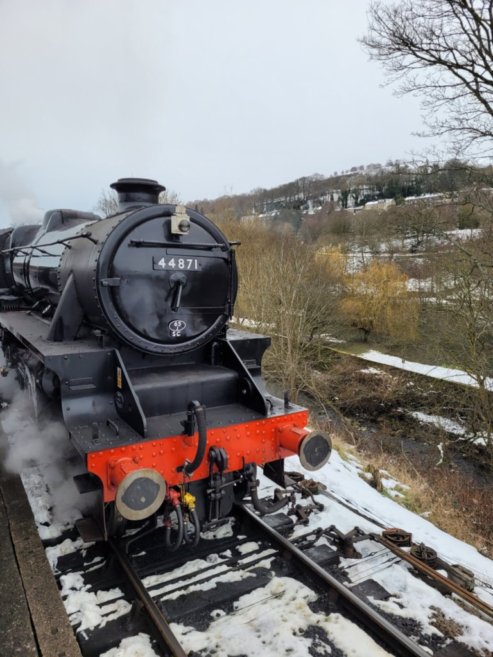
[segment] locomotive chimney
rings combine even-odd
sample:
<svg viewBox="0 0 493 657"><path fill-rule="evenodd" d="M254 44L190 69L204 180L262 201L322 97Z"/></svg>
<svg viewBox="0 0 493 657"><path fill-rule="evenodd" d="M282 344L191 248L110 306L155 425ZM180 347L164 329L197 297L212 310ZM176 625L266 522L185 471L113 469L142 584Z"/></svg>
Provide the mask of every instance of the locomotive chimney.
<svg viewBox="0 0 493 657"><path fill-rule="evenodd" d="M109 186L118 193L119 210L120 212L128 210L134 207L144 206L157 204L161 192L165 191L165 187L160 184L155 180L140 178L121 178Z"/></svg>

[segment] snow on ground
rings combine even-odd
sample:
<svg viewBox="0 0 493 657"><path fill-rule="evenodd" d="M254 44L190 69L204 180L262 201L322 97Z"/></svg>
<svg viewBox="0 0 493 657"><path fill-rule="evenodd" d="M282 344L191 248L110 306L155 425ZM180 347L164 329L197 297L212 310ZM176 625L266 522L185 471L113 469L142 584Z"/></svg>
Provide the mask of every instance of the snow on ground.
<svg viewBox="0 0 493 657"><path fill-rule="evenodd" d="M434 548L442 559L452 564L459 563L474 572L476 577L475 595L493 606L493 561L483 556L473 547L447 534L422 517L416 515L370 486L362 476L362 468L356 459L345 460L334 450L328 463L318 472L305 471L296 456L287 460L286 468L303 472L308 479L312 478L326 485L331 495L387 527L399 527L412 532L414 541ZM437 609L441 611L445 617L457 623L461 633L456 639L485 655L493 654L493 625L466 611L453 600L445 597L410 573L411 568L372 540L356 544L364 559L342 561L353 584L372 578L392 595L387 602L372 600L382 610L395 615L413 619L419 623L424 634L441 634L431 623ZM309 530L334 524L341 532L348 532L356 526L369 533L381 534L381 527L340 505L335 501L319 496L325 507L323 511L313 513L310 517ZM394 480L383 478L390 494L395 492L396 487L407 488ZM273 484L262 475L261 482L264 494L273 489ZM305 533L308 528L299 526L295 534Z"/></svg>
<svg viewBox="0 0 493 657"><path fill-rule="evenodd" d="M231 624L221 610L216 610L206 633L177 624L173 628L188 650L217 646L217 657L233 654L239 644L247 655L288 655L303 657L318 647L318 639L308 628L314 626L323 629L335 645L348 655L386 655L368 637L349 621L337 614L329 616L310 610L309 603L315 594L297 581L287 578L275 578L264 588L238 598L234 611L240 624ZM318 496L325 509L311 514L309 529L334 525L344 533L358 526L364 531L380 533L381 529L377 524L358 515L357 510L388 527L401 527L413 533L413 539L435 548L443 559L451 563L460 563L476 574L475 594L493 605L493 562L478 553L476 549L448 535L423 518L412 513L372 488L361 476L363 467L354 459L344 461L334 449L330 462L318 472L303 472L307 478L314 478L327 486L332 498ZM351 581L355 584L368 576L380 583L391 595L387 601L373 600L374 604L395 615L413 618L420 623L424 633L439 633L431 621L436 608L462 628L458 640L486 654L493 654L493 626L464 610L451 599L443 597L411 574L408 567L373 541L357 545L363 553L363 560L344 560L344 566ZM61 594L72 624L80 631L102 626L110 620L127 613L130 608L119 589L94 592L84 583L84 572L76 572L61 578ZM232 581L236 571L227 572L223 563L231 554L226 552L201 560L194 560L182 566L182 575L198 573L187 582L195 590L202 591L222 581ZM40 530L49 526L51 502L49 490L43 483L41 474L30 471L22 477ZM156 657L149 640L144 634L126 640L100 657ZM250 569L259 566L270 567L272 550L257 553L258 545L251 541L238 546L243 560L253 565L243 570L241 577L250 577ZM146 578L153 596L173 599L181 593L169 580L175 573ZM54 571L59 557L77 550L84 554L86 546L79 540L66 539L57 545L46 549ZM386 475L382 480L389 494L396 493L405 487ZM286 463L287 470L304 471L298 459L292 456ZM209 570L207 581L201 581L199 570L214 565L214 577ZM261 476L264 495L272 491L273 484ZM295 532L299 535L307 532L307 527L299 525ZM356 511L351 511L336 500L346 503ZM88 564L90 568L100 567L96 564Z"/></svg>
<svg viewBox="0 0 493 657"><path fill-rule="evenodd" d="M455 434L463 437L466 433L465 427L461 424L452 420L440 416L432 415L417 411L413 412L410 412L410 415L419 421L426 424L431 424L449 433Z"/></svg>
<svg viewBox="0 0 493 657"><path fill-rule="evenodd" d="M387 527L399 527L412 532L414 541L419 543L423 542L437 551L441 558L452 564L458 563L473 571L477 576L478 584L474 593L493 606L493 561L482 555L472 546L451 536L438 528L426 519L411 512L387 496L381 494L367 483L360 475L362 468L356 459L346 460L342 459L335 449L333 450L330 460L321 470L314 472L304 470L297 457L287 458L286 469L300 471L309 479L314 479L324 484L332 495ZM333 501L320 497L326 508L321 512L314 512L310 518L310 528L323 527L333 524L346 533L358 525L363 531L381 533L381 528ZM262 484L265 491L276 486L262 476ZM493 636L493 625L491 631Z"/></svg>
<svg viewBox="0 0 493 657"><path fill-rule="evenodd" d="M200 532L201 539L208 540L215 540L230 537L233 535L233 524L231 521L225 523L214 529L204 532Z"/></svg>
<svg viewBox="0 0 493 657"><path fill-rule="evenodd" d="M270 581L266 586L244 595L235 602L232 614L237 618L231 623L231 615L211 614L216 618L204 632L176 623L170 625L187 652L201 650L205 647L217 657L229 657L238 653L239 646L244 657L277 657L290 654L294 657L311 657L310 648L316 648L320 641L308 631L313 627L323 629L336 647L351 657L386 657L390 654L382 649L356 625L339 614L335 613L329 616L311 611L309 604L317 599L318 595L298 581L288 577L279 577Z"/></svg>
<svg viewBox="0 0 493 657"><path fill-rule="evenodd" d="M470 433L462 424L445 417L427 414L422 412L410 412L410 415L422 423L432 425L449 433L458 436L459 439L470 440L475 443L486 446L487 442L487 434L477 436Z"/></svg>
<svg viewBox="0 0 493 657"><path fill-rule="evenodd" d="M371 367L366 368L360 369L360 373L378 376L382 377L386 375L387 373L383 370L377 368Z"/></svg>
<svg viewBox="0 0 493 657"><path fill-rule="evenodd" d="M218 556L219 565L213 569L208 569L206 573L200 571L203 567L210 566L211 560L194 560L198 571L197 575L188 579L183 585L177 587L175 582L183 572L195 572L186 569L187 564L170 572L144 578L143 582L153 598L158 598L162 601L178 599L184 593L189 594L196 591L206 591L215 588L218 584L225 583L238 582L254 576L254 574L248 564L252 563L256 569L261 566L269 568L276 550L268 548L262 551L244 556L241 560L241 569L231 569L230 565L219 562L232 555L224 553ZM156 589L151 587L171 580L172 583Z"/></svg>
<svg viewBox="0 0 493 657"><path fill-rule="evenodd" d="M53 547L47 547L45 550L47 558L54 573L57 573L57 562L60 557L82 550L91 544L85 544L81 538L74 540L68 538Z"/></svg>
<svg viewBox="0 0 493 657"><path fill-rule="evenodd" d="M481 238L483 231L481 228L465 228L463 229L455 229L446 231L446 235L451 238L455 240L470 240Z"/></svg>
<svg viewBox="0 0 493 657"><path fill-rule="evenodd" d="M493 633L491 624L471 614L464 613L464 609L452 599L444 596L417 577L410 576L411 566L403 562L396 561L392 556L389 562L389 552L385 549L381 549L372 541L365 541L357 544L358 551L362 554L362 559L344 559L340 561L354 585L364 581L369 575L390 594L390 598L385 601L370 599L381 610L397 616L407 618L411 617L420 623L421 631L426 635L443 635L431 622L438 609L445 617L457 623L463 629L459 639L476 650L491 654L493 650Z"/></svg>
<svg viewBox="0 0 493 657"><path fill-rule="evenodd" d="M333 336L329 334L320 334L318 337L324 341L336 344L345 344L346 340L336 338Z"/></svg>
<svg viewBox="0 0 493 657"><path fill-rule="evenodd" d="M217 563L219 564L227 560L228 555L223 554L219 555L215 554L211 555L204 559L193 559L167 573L163 573L155 575L149 575L142 580L147 589L148 588L165 583L171 580L178 580L186 577L191 574L207 568L213 563Z"/></svg>
<svg viewBox="0 0 493 657"><path fill-rule="evenodd" d="M88 591L83 579L82 573L75 573L65 578L61 593L66 610L72 625L77 626L77 632L81 632L99 627L104 627L106 623L130 612L131 604L122 598L123 594L121 590L116 588L110 590L93 592Z"/></svg>
<svg viewBox="0 0 493 657"><path fill-rule="evenodd" d="M243 555L247 554L256 550L258 550L259 546L257 542L253 541L251 541L240 545L239 545L237 549L239 553Z"/></svg>
<svg viewBox="0 0 493 657"><path fill-rule="evenodd" d="M138 635L123 639L117 648L113 648L100 655L100 657L159 657L152 648L150 638L149 636L143 633L139 633Z"/></svg>
<svg viewBox="0 0 493 657"><path fill-rule="evenodd" d="M413 278L409 278L406 282L406 286L408 291L424 292L429 292L433 291L434 287L434 281L430 278L425 279Z"/></svg>
<svg viewBox="0 0 493 657"><path fill-rule="evenodd" d="M75 572L61 577L61 595L71 624L77 627L77 632L104 626L107 622L129 612L131 607L129 603L124 600L122 591L116 588L108 591L91 592L84 583L83 574ZM38 529L40 536L43 540L60 538L65 530L72 529L74 520L80 517L80 513L69 504L63 508L63 514L59 513L56 520L53 516L54 500L50 489L39 467L31 467L22 472L21 476ZM59 558L79 551L84 556L91 543L84 543L81 538L67 538L62 541L45 549L46 556L54 573L58 572L57 565ZM101 559L88 563L88 572L102 566ZM120 653L126 657L138 656L140 653ZM143 657L147 657L146 653L142 653ZM62 471L64 465L60 464Z"/></svg>
<svg viewBox="0 0 493 657"><path fill-rule="evenodd" d="M81 572L73 572L60 577L61 588L60 593L71 625L75 626L78 633L98 627L103 627L110 621L130 612L131 606L123 597L123 592L118 588L93 592L84 580L84 575L95 568L89 568ZM84 544L80 538L75 541L67 539L56 546L46 548L46 554L53 571L57 572L56 564L59 557L79 550L84 554L89 544Z"/></svg>
<svg viewBox="0 0 493 657"><path fill-rule="evenodd" d="M353 353L340 349L341 353L345 353L371 362L385 365L412 372L427 376L433 378L469 386L474 387L478 387L478 383L472 376L461 370L414 362L398 357L385 354L376 350L369 350L357 353ZM493 390L493 378L487 378L484 386L489 390Z"/></svg>
<svg viewBox="0 0 493 657"><path fill-rule="evenodd" d="M21 479L29 499L41 539L45 540L57 538L65 531L71 527L81 514L79 509L69 503L57 508L58 514L54 514L55 503L45 475L39 466L24 469L21 474ZM56 468L53 464L49 464L52 476Z"/></svg>

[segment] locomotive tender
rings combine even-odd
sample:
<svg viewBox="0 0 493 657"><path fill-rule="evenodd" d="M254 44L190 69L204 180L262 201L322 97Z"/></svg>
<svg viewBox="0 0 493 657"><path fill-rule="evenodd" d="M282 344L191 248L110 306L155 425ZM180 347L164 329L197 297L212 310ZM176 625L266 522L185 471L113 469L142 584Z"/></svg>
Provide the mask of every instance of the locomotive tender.
<svg viewBox="0 0 493 657"><path fill-rule="evenodd" d="M248 493L262 514L280 508L287 500L280 493L270 502L258 500L256 466L280 486L284 484L283 458L298 453L305 468L315 471L330 458L331 441L324 433L307 431L307 410L267 394L261 380L261 359L271 340L263 336L228 328L238 288L234 246L212 222L198 212L180 205L158 204L158 196L165 188L153 180L128 178L112 183L120 203L116 214L103 219L91 213L60 209L46 212L42 224L9 228L0 233L0 326L7 371L12 371L37 408L55 407L62 416L70 441L83 460L85 472L75 478L80 491L95 496L98 535L104 539L120 530L126 521L159 520L165 525L169 548L198 540L200 531L229 516L233 503ZM81 532L94 537L95 524L81 522Z"/></svg>

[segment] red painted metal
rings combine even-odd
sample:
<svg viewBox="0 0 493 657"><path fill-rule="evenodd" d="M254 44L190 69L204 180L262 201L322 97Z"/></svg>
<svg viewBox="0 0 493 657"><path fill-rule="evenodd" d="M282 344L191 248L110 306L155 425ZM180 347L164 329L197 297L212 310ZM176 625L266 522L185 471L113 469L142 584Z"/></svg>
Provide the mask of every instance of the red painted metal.
<svg viewBox="0 0 493 657"><path fill-rule="evenodd" d="M287 424L278 428L279 441L281 446L282 447L293 453L299 453L299 448L302 441L310 432L305 428L298 427L291 424Z"/></svg>
<svg viewBox="0 0 493 657"><path fill-rule="evenodd" d="M184 475L176 470L187 460L192 461L197 450L198 436L197 432L192 438L181 434L90 453L87 457L87 469L102 481L105 503L115 500L117 487L123 473L142 468L153 468L162 475L169 487L183 483ZM228 472L242 469L245 463L253 462L260 464L286 457L298 452L299 443L308 433L305 429L308 419L308 411L301 411L294 413L230 426L209 429L207 433L207 447L215 446L224 448L228 455ZM196 481L209 477L207 458L186 481Z"/></svg>
<svg viewBox="0 0 493 657"><path fill-rule="evenodd" d="M124 456L116 459L110 459L108 462L108 476L110 484L116 489L129 473L141 468L139 460L128 456Z"/></svg>

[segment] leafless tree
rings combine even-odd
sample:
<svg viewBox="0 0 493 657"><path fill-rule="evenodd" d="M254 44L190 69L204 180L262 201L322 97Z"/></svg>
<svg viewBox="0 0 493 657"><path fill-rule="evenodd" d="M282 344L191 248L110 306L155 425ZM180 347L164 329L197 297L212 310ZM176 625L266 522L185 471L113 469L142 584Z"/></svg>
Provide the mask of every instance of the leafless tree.
<svg viewBox="0 0 493 657"><path fill-rule="evenodd" d="M117 213L118 211L118 198L115 191L103 189L100 194L95 206L95 211L103 215L103 217L107 217ZM172 204L174 205L182 203L178 193L172 190L167 190L159 195L159 204Z"/></svg>
<svg viewBox="0 0 493 657"><path fill-rule="evenodd" d="M325 366L330 356L329 343L321 336L331 331L334 325L334 312L338 304L339 290L334 283L335 274L326 265L323 258L317 258L314 248L300 242L291 234L281 234L270 230L260 222L239 222L230 218L219 223L229 239L239 240L238 261L240 284L238 299L235 308L236 317L244 325L271 336L272 343L264 362L264 372L290 394L291 400L296 401L301 391L313 393L314 371Z"/></svg>
<svg viewBox="0 0 493 657"><path fill-rule="evenodd" d="M103 217L107 217L115 214L118 210L118 199L116 193L112 190L102 189L99 197L97 200L95 207L95 211L101 213Z"/></svg>
<svg viewBox="0 0 493 657"><path fill-rule="evenodd" d="M181 203L181 199L178 193L173 190L166 190L159 195L159 204L170 204L175 205Z"/></svg>
<svg viewBox="0 0 493 657"><path fill-rule="evenodd" d="M433 135L448 135L457 151L467 149L474 145L491 152L490 140L493 136L493 0L403 0L397 3L373 2L369 10L369 30L362 42L373 59L382 63L391 81L399 83L398 92L422 95L428 125Z"/></svg>

